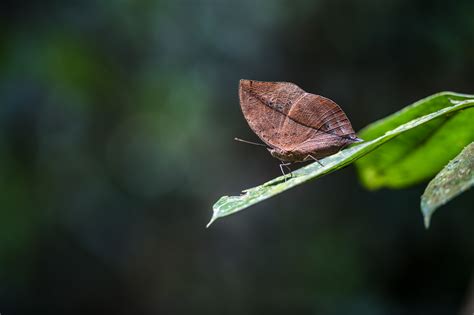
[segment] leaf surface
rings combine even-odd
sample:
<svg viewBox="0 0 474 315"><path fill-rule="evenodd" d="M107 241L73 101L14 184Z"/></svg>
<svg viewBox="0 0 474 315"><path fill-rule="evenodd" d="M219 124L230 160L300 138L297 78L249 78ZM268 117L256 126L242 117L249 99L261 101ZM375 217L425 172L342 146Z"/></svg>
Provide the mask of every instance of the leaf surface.
<svg viewBox="0 0 474 315"><path fill-rule="evenodd" d="M424 193L421 198L421 208L426 228L429 228L431 217L437 208L443 205L454 198L474 185L474 142L469 145L457 156L446 165L428 185Z"/></svg>
<svg viewBox="0 0 474 315"><path fill-rule="evenodd" d="M474 141L474 109L466 109L438 117L417 128L405 132L396 138L375 150L370 154L359 160L356 164L361 181L366 188L374 190L384 187L395 188L403 188L424 181L433 177L468 144ZM473 99L474 96L447 92L442 92L421 100L395 113L368 126L359 132L359 136L363 139L368 140L376 139L385 133L402 124L427 114L435 112L453 103Z"/></svg>

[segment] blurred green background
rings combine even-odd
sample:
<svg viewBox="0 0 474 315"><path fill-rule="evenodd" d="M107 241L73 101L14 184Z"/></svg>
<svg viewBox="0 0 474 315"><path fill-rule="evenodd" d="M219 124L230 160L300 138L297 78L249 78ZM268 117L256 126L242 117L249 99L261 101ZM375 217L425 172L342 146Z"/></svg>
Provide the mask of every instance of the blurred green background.
<svg viewBox="0 0 474 315"><path fill-rule="evenodd" d="M472 94L474 73L474 2L470 0L452 2L400 0L327 1L253 0L229 1L207 0L25 1L3 0L0 5L0 314L7 314L269 314L471 314L468 304L473 303L474 231L473 193L468 192L441 209L435 216L431 229L425 232L418 202L425 184L406 190L366 192L359 183L353 166L279 196L205 229L214 201L223 194L234 194L279 175L278 161L263 149L234 142L233 137L256 140L240 112L237 93L238 80L242 78L270 81L292 81L308 91L329 97L341 105L356 130L425 96L445 89Z"/></svg>

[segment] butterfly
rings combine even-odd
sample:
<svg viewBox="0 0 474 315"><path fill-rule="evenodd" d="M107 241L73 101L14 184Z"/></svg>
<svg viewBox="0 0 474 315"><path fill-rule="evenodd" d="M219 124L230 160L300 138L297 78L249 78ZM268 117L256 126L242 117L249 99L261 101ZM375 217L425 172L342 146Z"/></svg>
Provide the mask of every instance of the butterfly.
<svg viewBox="0 0 474 315"><path fill-rule="evenodd" d="M239 85L239 95L242 112L250 127L264 143L271 155L283 162L280 166L283 173L282 166L287 166L294 162L316 161L320 159L336 153L346 146L363 140L357 137L347 116L335 102L322 96L308 93L295 84L287 82L266 82L241 79Z"/></svg>

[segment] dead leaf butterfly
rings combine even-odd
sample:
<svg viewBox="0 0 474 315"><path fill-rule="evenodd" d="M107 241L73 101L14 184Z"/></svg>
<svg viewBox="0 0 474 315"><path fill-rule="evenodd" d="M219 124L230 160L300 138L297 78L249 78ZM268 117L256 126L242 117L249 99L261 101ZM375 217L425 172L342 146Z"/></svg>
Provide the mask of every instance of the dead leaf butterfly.
<svg viewBox="0 0 474 315"><path fill-rule="evenodd" d="M296 85L288 82L265 82L241 79L239 86L240 105L245 118L251 128L266 145L271 155L286 163L281 165L288 165L295 162L315 161L338 152L347 145L362 141L356 135L346 115L336 103L325 97L306 92Z"/></svg>

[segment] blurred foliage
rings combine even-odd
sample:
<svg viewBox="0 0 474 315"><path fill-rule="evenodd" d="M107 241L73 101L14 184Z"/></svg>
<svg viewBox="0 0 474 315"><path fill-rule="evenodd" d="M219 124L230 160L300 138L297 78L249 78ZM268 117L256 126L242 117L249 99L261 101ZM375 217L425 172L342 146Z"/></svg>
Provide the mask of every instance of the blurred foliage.
<svg viewBox="0 0 474 315"><path fill-rule="evenodd" d="M473 1L463 0L455 2L399 0L381 1L260 0L225 1L207 0L28 1L0 0L0 313L5 314L165 314L214 313L218 314L307 313L350 314L453 314L462 307L474 261L472 226L465 223L474 220L471 194L465 194L446 205L439 218L427 234L412 215L424 187L416 186L403 192L383 190L369 193L360 187L350 167L291 191L288 198L273 198L256 210L204 230L212 201L229 191L238 193L240 187L279 175L277 162L265 152L234 144L233 137L252 138L238 105L237 86L239 78L295 82L306 89L329 97L342 106L356 129L399 109L401 105L441 90L471 91L474 74L474 46Z"/></svg>
<svg viewBox="0 0 474 315"><path fill-rule="evenodd" d="M382 187L403 188L433 177L450 160L455 156L468 144L474 141L474 124L470 123L474 120L474 110L466 109L437 119L411 131L399 136L360 160L356 163L361 181L367 189L378 189ZM439 110L456 101L472 100L472 96L445 92L421 100L407 107L396 113L378 121L361 130L359 136L365 140L371 140L381 136L400 125L422 116Z"/></svg>
<svg viewBox="0 0 474 315"><path fill-rule="evenodd" d="M317 178L356 162L362 179L365 175L365 185L371 187L370 183L374 180L374 169L380 169L380 173L384 174L397 159L408 158L412 150L418 150L417 154L424 157L425 168L420 168L420 160L405 164L412 176L407 176L405 170L399 178L405 179L405 185L413 184L413 177L425 176L426 169L432 172L437 172L436 163L430 163L431 160L444 159L443 154L436 155L419 143L426 143L428 138L440 134L446 125L445 121L453 116L474 113L472 109L467 108L474 106L474 97L446 92L426 98L363 129L359 136L367 140L366 142L341 151L333 155L320 160L289 174L282 176L256 187L244 190L240 196L223 196L213 205L213 215L208 226L217 219L237 212L289 189L313 179ZM451 135L451 139L440 138L433 142L438 146L442 146L442 152L449 152L456 149L456 141L464 141L463 134L469 138L474 136L474 132L468 122L462 122L449 127L449 130L443 133ZM388 163L384 163L387 159L391 159ZM438 119L444 119L441 123ZM388 176L387 181L392 178Z"/></svg>

